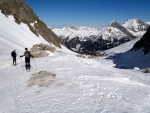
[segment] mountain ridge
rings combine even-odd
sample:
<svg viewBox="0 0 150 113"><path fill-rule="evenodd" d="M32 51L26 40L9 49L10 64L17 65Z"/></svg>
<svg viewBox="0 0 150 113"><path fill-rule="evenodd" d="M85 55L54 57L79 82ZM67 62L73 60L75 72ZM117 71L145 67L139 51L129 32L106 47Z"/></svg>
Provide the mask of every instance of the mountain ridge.
<svg viewBox="0 0 150 113"><path fill-rule="evenodd" d="M54 44L56 46L60 48L61 48L60 41L61 43L61 41L54 32L49 29L48 28L46 24L38 18L38 17L34 12L24 1L25 0L1 0L0 3L0 9L2 13L6 16L11 15L13 15L15 19L15 22L19 24L23 22L23 23L27 24L30 29L34 34L38 36L40 35L47 41Z"/></svg>
<svg viewBox="0 0 150 113"><path fill-rule="evenodd" d="M116 46L140 36L141 36L145 33L148 28L148 24L145 22L140 21L142 20L136 19L132 19L127 21L123 24L119 24L119 23L115 21L109 22L111 23L107 26L103 28L96 28L84 26L79 27L73 26L69 26L61 28L53 28L52 31L56 33L61 39L63 39L64 44L70 49L74 50L75 51L90 51L101 50L105 50ZM137 26L140 26L139 29L137 29ZM143 28L145 29L140 29ZM138 31L136 30L140 30Z"/></svg>

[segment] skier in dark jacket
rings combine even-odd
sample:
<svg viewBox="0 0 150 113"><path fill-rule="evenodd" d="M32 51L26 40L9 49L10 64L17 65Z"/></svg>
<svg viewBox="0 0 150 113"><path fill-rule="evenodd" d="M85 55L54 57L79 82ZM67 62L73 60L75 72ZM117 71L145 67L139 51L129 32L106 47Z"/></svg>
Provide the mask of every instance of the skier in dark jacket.
<svg viewBox="0 0 150 113"><path fill-rule="evenodd" d="M11 52L11 55L13 59L13 66L17 65L16 64L16 56L17 58L16 50L15 50Z"/></svg>
<svg viewBox="0 0 150 113"><path fill-rule="evenodd" d="M30 69L30 65L31 67L30 62L30 57L32 57L34 56L30 54L30 50L29 52L27 48L25 48L25 50L24 55L20 55L20 57L26 56L25 57L25 62L26 66L25 64L26 68L26 69Z"/></svg>

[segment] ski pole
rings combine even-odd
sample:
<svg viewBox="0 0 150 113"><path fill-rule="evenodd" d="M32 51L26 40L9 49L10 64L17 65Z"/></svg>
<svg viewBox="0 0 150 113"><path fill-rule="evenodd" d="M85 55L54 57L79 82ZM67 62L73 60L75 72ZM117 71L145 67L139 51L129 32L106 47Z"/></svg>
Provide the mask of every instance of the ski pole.
<svg viewBox="0 0 150 113"><path fill-rule="evenodd" d="M34 58L32 57L35 68L37 71L37 68L35 62L34 63Z"/></svg>

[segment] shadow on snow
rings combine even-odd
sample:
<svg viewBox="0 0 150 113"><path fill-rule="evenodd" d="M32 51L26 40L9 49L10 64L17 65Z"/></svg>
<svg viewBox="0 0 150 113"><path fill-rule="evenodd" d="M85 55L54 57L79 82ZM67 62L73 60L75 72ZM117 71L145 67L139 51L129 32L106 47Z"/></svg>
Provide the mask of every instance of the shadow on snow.
<svg viewBox="0 0 150 113"><path fill-rule="evenodd" d="M128 50L130 51L123 52L125 53L117 53L113 55L107 57L106 59L113 60L114 64L116 64L116 66L114 67L121 69L132 69L136 67L141 68L139 69L150 68L150 53L145 55L144 54L142 50L134 51Z"/></svg>

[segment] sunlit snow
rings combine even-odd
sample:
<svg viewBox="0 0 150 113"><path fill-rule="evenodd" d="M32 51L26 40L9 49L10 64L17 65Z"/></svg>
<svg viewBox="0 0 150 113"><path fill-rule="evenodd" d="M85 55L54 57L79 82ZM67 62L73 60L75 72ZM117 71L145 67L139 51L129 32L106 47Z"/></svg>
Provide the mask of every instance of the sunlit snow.
<svg viewBox="0 0 150 113"><path fill-rule="evenodd" d="M58 49L53 53L50 53L50 56L41 58L31 59L31 65L32 67L30 72L26 71L24 65L24 58L17 57L18 66L12 66L12 59L10 55L11 51L15 49L18 53L23 54L25 47L31 48L33 44L42 42L47 43L42 37L38 37L31 32L27 26L23 24L19 25L14 22L12 17L6 17L0 13L0 49L1 47L0 56L1 56L0 61L0 113L150 113L150 74L146 74L138 70L132 69L121 69L115 68L116 65L113 60L106 57L97 57L89 58L88 56L82 57L78 57L78 55L64 47L62 47L62 50ZM117 48L107 51L109 53L120 53L128 51L133 44L132 40L126 45L124 44ZM53 78L51 78L46 75L40 76L36 76L36 79L35 79L31 78L41 71L45 71L57 75ZM31 81L35 83L29 86L29 84ZM41 83L47 85L39 85L39 81ZM36 81L32 81L33 80L38 80Z"/></svg>

